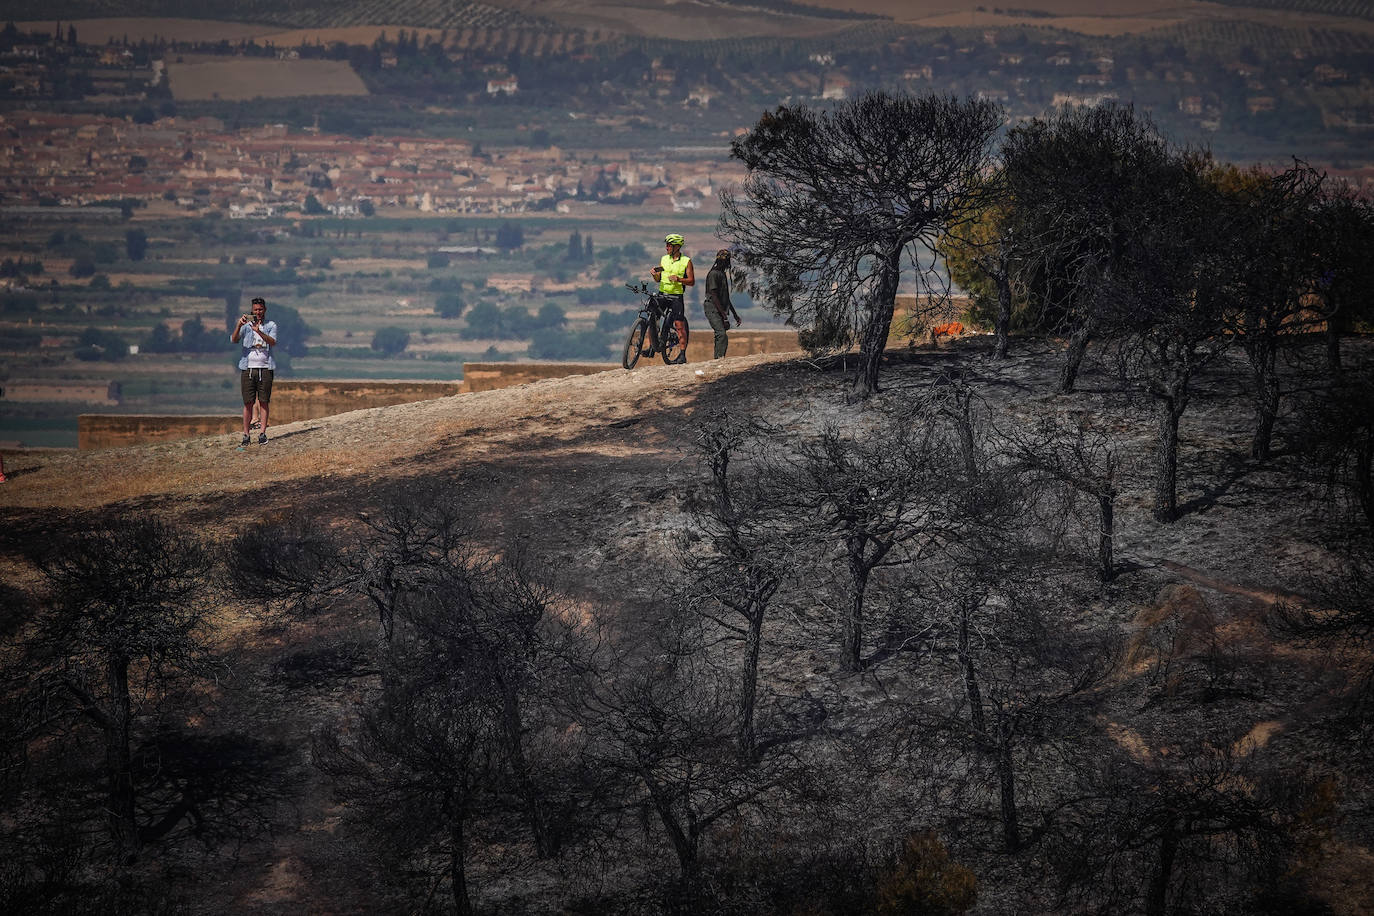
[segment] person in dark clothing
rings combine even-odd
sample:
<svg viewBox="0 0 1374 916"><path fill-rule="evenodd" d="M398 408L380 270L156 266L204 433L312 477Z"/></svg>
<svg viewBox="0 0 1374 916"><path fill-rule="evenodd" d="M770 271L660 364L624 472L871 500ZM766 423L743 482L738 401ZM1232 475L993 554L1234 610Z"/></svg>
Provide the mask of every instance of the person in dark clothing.
<svg viewBox="0 0 1374 916"><path fill-rule="evenodd" d="M731 301L728 278L731 256L729 249L722 249L717 252L715 261L706 278L703 306L706 317L714 332L714 359L720 359L726 355L728 344L727 330L729 326L729 318L733 316L736 328L741 324L741 319Z"/></svg>

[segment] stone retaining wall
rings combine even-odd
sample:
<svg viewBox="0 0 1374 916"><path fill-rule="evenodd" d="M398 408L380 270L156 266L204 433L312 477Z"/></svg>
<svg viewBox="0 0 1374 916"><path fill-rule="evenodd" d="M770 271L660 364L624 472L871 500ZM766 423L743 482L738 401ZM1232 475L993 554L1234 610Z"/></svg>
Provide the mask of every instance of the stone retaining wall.
<svg viewBox="0 0 1374 916"><path fill-rule="evenodd" d="M499 389L548 379L591 374L620 368L619 363L581 363L569 362L547 363L475 362L463 364L463 374L462 391L466 393Z"/></svg>
<svg viewBox="0 0 1374 916"><path fill-rule="evenodd" d="M282 379L274 383L269 416L270 426L325 417L365 408L389 406L454 395L461 391L461 383L457 381L362 380L352 381ZM94 449L124 446L149 442L240 432L242 425L241 411L220 416L84 414L78 417L78 449Z"/></svg>
<svg viewBox="0 0 1374 916"><path fill-rule="evenodd" d="M619 363L564 362L552 363L474 362L463 364L463 392L472 392L499 389L547 379L591 374L612 370L622 370ZM728 357L799 350L796 331L787 329L731 329ZM714 342L713 333L703 320L700 327L694 325L690 336L687 353L689 364L709 361L712 357ZM642 365L662 365L661 357L655 356Z"/></svg>
<svg viewBox="0 0 1374 916"><path fill-rule="evenodd" d="M78 417L78 448L83 450L108 448L203 436L241 433L242 416L184 416L150 415L84 414Z"/></svg>
<svg viewBox="0 0 1374 916"><path fill-rule="evenodd" d="M464 389L461 381L395 380L281 380L274 381L269 418L272 426L335 415L359 409L397 405L459 394Z"/></svg>
<svg viewBox="0 0 1374 916"><path fill-rule="evenodd" d="M729 332L727 358L767 353L792 352L800 349L797 331L792 329L762 329L752 330L746 327L736 328L732 327ZM687 353L689 363L709 361L714 353L714 333L703 317L691 325Z"/></svg>

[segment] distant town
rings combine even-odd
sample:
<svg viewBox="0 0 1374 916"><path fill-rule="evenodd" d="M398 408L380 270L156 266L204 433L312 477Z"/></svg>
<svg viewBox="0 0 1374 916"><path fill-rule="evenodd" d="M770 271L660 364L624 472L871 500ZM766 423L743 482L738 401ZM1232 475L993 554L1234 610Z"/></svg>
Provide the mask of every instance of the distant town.
<svg viewBox="0 0 1374 916"><path fill-rule="evenodd" d="M580 32L541 33L527 28L401 31L366 45L306 42L290 48L245 41L193 42L143 39L83 45L75 25L57 22L50 33L22 32L11 22L0 31L0 190L4 205L58 205L115 199L166 200L188 210L216 206L242 218L295 212L349 215L388 208L437 213L503 213L632 204L666 212L693 209L738 173L728 161L728 140L776 103L839 101L867 89L950 92L997 101L1012 122L1057 107L1116 101L1146 109L1168 134L1240 163L1297 156L1364 187L1374 182L1368 139L1374 128L1374 37L1362 33L1232 26L1228 41L1199 30L1100 40L1047 29L903 30L800 40L645 43ZM643 148L665 152L645 161Z"/></svg>
<svg viewBox="0 0 1374 916"><path fill-rule="evenodd" d="M463 140L378 136L357 138L272 125L228 131L218 118L164 118L145 124L99 115L12 111L0 115L0 189L4 206L77 206L126 201L146 205L169 204L189 214L217 208L231 218L247 219L305 215L370 216L387 209L437 214L512 214L530 211L589 212L616 206L633 206L664 213L699 210L725 183L743 178L743 168L722 155L712 159L632 161L611 151L566 151L556 146L481 150L478 143Z"/></svg>

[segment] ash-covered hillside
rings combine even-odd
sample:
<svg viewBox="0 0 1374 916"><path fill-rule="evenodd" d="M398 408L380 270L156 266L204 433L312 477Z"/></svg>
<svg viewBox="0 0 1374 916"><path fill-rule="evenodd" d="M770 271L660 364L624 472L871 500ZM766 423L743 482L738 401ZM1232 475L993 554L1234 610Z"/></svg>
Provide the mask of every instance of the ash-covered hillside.
<svg viewBox="0 0 1374 916"><path fill-rule="evenodd" d="M1295 350L1271 457L1248 459L1253 419L1244 359L1227 353L1198 375L1180 425L1175 520L1157 521L1157 409L1149 393L1126 385L1110 354L1093 350L1072 392L1058 393L1061 346L1019 338L999 361L986 337L889 355L877 396L854 401L847 366L771 356L572 378L283 426L261 449L208 439L82 454L34 454L8 461L0 501L5 638L4 901L8 912L269 912L1360 913L1369 911L1368 625L1370 526L1360 509L1357 424L1334 412L1370 363L1367 345L1348 344L1343 375L1327 375L1317 348Z"/></svg>

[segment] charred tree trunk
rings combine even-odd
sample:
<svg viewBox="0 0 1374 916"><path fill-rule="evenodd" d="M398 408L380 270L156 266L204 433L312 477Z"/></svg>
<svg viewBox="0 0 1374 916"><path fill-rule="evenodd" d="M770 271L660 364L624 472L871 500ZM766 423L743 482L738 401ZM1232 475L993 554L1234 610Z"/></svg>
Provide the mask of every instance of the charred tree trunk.
<svg viewBox="0 0 1374 916"><path fill-rule="evenodd" d="M872 567L865 556L868 539L859 533L847 537L847 548L848 562L851 579L851 594L842 628L841 639L841 665L843 670L854 672L861 670L862 664L863 621L866 590Z"/></svg>
<svg viewBox="0 0 1374 916"><path fill-rule="evenodd" d="M697 849L695 839L689 830L683 828L672 808L670 799L666 798L664 788L646 771L641 771L641 776L649 793L652 802L679 862L681 879L685 882L690 880L697 872Z"/></svg>
<svg viewBox="0 0 1374 916"><path fill-rule="evenodd" d="M1371 530L1374 531L1374 440L1366 436L1358 445L1355 456L1355 471L1354 486L1358 500Z"/></svg>
<svg viewBox="0 0 1374 916"><path fill-rule="evenodd" d="M741 759L747 763L753 763L758 759L757 740L755 725L755 709L757 693L757 672L761 646L761 631L764 613L756 605L749 617L745 645L745 657L741 672L741 692L737 738L737 751Z"/></svg>
<svg viewBox="0 0 1374 916"><path fill-rule="evenodd" d="M1342 357L1339 331L1334 325L1329 323L1325 335L1327 362L1329 371L1334 374L1342 371Z"/></svg>
<svg viewBox="0 0 1374 916"><path fill-rule="evenodd" d="M1072 334L1065 356L1065 362L1061 370L1059 392L1067 393L1073 390L1087 350L1093 337L1093 329L1092 322L1085 320Z"/></svg>
<svg viewBox="0 0 1374 916"><path fill-rule="evenodd" d="M1004 252L1000 258L999 271L996 278L998 294L998 304L994 325L995 335L994 358L999 360L1007 358L1009 346L1009 330L1012 307L1012 295L1008 263Z"/></svg>
<svg viewBox="0 0 1374 916"><path fill-rule="evenodd" d="M950 411L960 448L960 456L963 462L966 479L965 485L971 489L978 485L979 479L977 463L977 448L974 436L974 425L971 404L967 398L962 398L958 412Z"/></svg>
<svg viewBox="0 0 1374 916"><path fill-rule="evenodd" d="M1177 826L1171 823L1165 830L1160 840L1158 859L1147 890L1144 906L1145 916L1164 916L1167 912L1167 894L1180 841L1180 836Z"/></svg>
<svg viewBox="0 0 1374 916"><path fill-rule="evenodd" d="M1256 427L1251 446L1251 457L1260 460L1267 460L1271 454L1273 431L1279 409L1280 395L1277 380L1269 378L1266 382L1264 389L1256 394Z"/></svg>
<svg viewBox="0 0 1374 916"><path fill-rule="evenodd" d="M1267 346L1262 348L1252 348L1248 353L1251 363L1254 388L1253 397L1256 413L1256 425L1251 444L1251 457L1260 460L1266 460L1270 457L1273 431L1279 408L1280 394L1276 363L1276 349Z"/></svg>
<svg viewBox="0 0 1374 916"><path fill-rule="evenodd" d="M1157 468L1156 472L1153 517L1160 522L1172 522L1178 518L1176 485L1177 478L1178 424L1184 408L1178 396L1164 396L1159 398L1159 414Z"/></svg>
<svg viewBox="0 0 1374 916"><path fill-rule="evenodd" d="M1333 374L1337 374L1342 370L1341 335L1345 330L1345 323L1339 302L1328 296L1328 316L1324 333L1328 370Z"/></svg>
<svg viewBox="0 0 1374 916"><path fill-rule="evenodd" d="M878 379L881 362L890 330L895 306L895 297L900 276L900 261L902 246L896 245L882 256L877 279L870 302L870 315L861 332L860 347L860 365L853 389L856 396L866 398L878 392Z"/></svg>
<svg viewBox="0 0 1374 916"><path fill-rule="evenodd" d="M974 663L971 650L970 619L972 611L968 601L961 602L958 642L958 657L962 670L966 695L970 708L970 721L975 731L981 736L987 736L986 721L976 667Z"/></svg>
<svg viewBox="0 0 1374 916"><path fill-rule="evenodd" d="M1115 494L1112 490L1098 493L1100 520L1098 551L1098 576L1101 581L1108 582L1114 578L1114 500Z"/></svg>
<svg viewBox="0 0 1374 916"><path fill-rule="evenodd" d="M534 842L538 858L550 858L558 855L561 842L535 780L525 752L523 738L524 729L518 693L503 684L502 718L508 755L514 780Z"/></svg>
<svg viewBox="0 0 1374 916"><path fill-rule="evenodd" d="M135 810L136 804L131 762L132 712L128 681L128 660L117 658L109 661L107 668L107 685L112 704L108 720L104 723L105 739L105 765L107 782L107 817L116 860L119 865L131 865L137 860L140 844Z"/></svg>
<svg viewBox="0 0 1374 916"><path fill-rule="evenodd" d="M449 829L451 850L450 854L449 871L454 909L458 916L472 916L473 910L469 895L466 879L465 856L464 816L461 810L452 816Z"/></svg>
<svg viewBox="0 0 1374 916"><path fill-rule="evenodd" d="M999 727L997 754L997 767L999 782L1000 816L1005 847L1010 852L1018 852L1022 847L1016 798L1013 744L1011 737L1005 733L1006 726L1003 722Z"/></svg>

